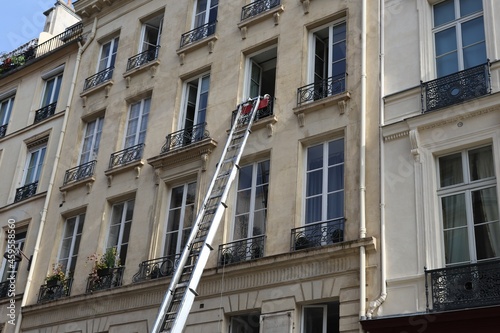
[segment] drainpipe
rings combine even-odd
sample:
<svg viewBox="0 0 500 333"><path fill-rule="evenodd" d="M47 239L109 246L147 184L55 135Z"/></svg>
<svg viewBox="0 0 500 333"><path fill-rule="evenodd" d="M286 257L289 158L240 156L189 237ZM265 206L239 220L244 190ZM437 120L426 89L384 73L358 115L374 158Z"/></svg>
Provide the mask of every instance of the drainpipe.
<svg viewBox="0 0 500 333"><path fill-rule="evenodd" d="M56 174L66 130L71 104L73 98L76 81L82 54L94 38L97 25L97 18L95 18L91 33L90 33L89 37L83 46L79 41L78 43L79 47L77 55L71 84L62 125L59 139L50 179L49 182L46 197L41 215L40 225L38 234L33 252L32 262L21 304L21 310L18 317L15 333L19 333L20 331L22 319L22 308L26 305L28 297L30 293L33 276L36 269L37 258L44 229L47 216L48 205L53 191Z"/></svg>
<svg viewBox="0 0 500 333"><path fill-rule="evenodd" d="M361 49L361 103L360 134L360 185L359 189L360 213L360 221L359 238L361 239L366 237L366 160L366 82L367 78L366 69L366 49L367 43L366 38L367 30L366 26L367 20L367 0L362 0L362 14ZM360 308L359 315L361 320L365 319L366 299L366 251L365 246L360 246ZM360 324L359 328L360 332L364 332Z"/></svg>
<svg viewBox="0 0 500 333"><path fill-rule="evenodd" d="M380 93L379 108L380 112L379 117L380 121L379 134L379 158L380 168L379 172L380 188L380 272L380 276L381 284L379 297L370 303L366 318L371 319L375 310L379 308L384 302L387 296L386 275L386 263L385 224L385 195L384 176L385 172L384 151L384 146L382 128L384 125L384 102L383 97L385 93L385 76L384 78L385 66L384 62L385 60L385 30L384 26L385 20L385 7L384 0L380 0L380 19L379 23L380 27L380 62L379 66L380 70Z"/></svg>

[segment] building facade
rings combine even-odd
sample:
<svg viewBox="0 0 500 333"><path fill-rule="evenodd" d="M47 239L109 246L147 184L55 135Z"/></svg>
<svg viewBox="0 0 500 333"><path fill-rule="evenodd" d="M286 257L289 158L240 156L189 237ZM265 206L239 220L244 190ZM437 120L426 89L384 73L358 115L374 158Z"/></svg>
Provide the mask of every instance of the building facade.
<svg viewBox="0 0 500 333"><path fill-rule="evenodd" d="M184 332L359 332L367 302L378 297L380 255L377 244L379 233L379 7L372 1L282 0L230 1L219 4L217 0L164 1L154 0L80 0L73 3L76 14L82 18L83 37L74 53L78 67L59 159L54 162L54 188L47 200L45 224L40 230L38 251L30 269L30 286L25 293L19 332L150 332L187 235L219 161L236 106L250 97L269 94L272 102L256 116L214 245Z"/></svg>
<svg viewBox="0 0 500 333"><path fill-rule="evenodd" d="M499 23L495 16L499 9L497 1L448 1L385 1L383 12L385 30L383 82L382 155L383 192L382 205L385 209L383 215L387 264L383 266L386 284L386 299L374 313L372 319L363 322L363 327L369 332L496 332L500 307L499 286L500 243L499 204L500 149L499 48Z"/></svg>

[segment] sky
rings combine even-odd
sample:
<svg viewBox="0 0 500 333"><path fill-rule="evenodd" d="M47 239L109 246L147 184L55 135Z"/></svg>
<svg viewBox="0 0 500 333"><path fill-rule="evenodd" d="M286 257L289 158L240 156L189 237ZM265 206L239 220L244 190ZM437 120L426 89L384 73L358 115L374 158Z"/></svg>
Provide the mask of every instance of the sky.
<svg viewBox="0 0 500 333"><path fill-rule="evenodd" d="M43 30L46 18L43 12L53 7L56 0L21 0L11 1L1 0L3 9L0 18L0 54L9 52L31 40L38 37L39 33Z"/></svg>

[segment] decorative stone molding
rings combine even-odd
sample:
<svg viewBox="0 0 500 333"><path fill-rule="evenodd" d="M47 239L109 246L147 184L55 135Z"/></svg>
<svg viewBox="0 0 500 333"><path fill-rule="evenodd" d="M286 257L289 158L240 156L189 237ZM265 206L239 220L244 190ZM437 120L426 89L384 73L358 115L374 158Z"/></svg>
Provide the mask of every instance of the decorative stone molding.
<svg viewBox="0 0 500 333"><path fill-rule="evenodd" d="M89 89L84 91L80 93L80 97L82 98L82 104L84 108L87 104L87 99L90 95L100 91L104 90L105 97L107 98L109 95L110 90L114 83L114 81L113 80L109 80Z"/></svg>
<svg viewBox="0 0 500 333"><path fill-rule="evenodd" d="M247 38L248 32L248 27L246 26L242 26L240 29L241 37L243 40Z"/></svg>
<svg viewBox="0 0 500 333"><path fill-rule="evenodd" d="M281 13L277 12L273 14L274 25L279 25L280 15L280 14Z"/></svg>
<svg viewBox="0 0 500 333"><path fill-rule="evenodd" d="M207 45L208 45L208 49L210 54L214 52L213 51L215 46L215 40L210 40L212 41L209 41Z"/></svg>
<svg viewBox="0 0 500 333"><path fill-rule="evenodd" d="M183 52L179 54L178 54L180 62L180 65L184 65L185 57L185 53Z"/></svg>
<svg viewBox="0 0 500 333"><path fill-rule="evenodd" d="M201 165L201 169L202 171L206 171L208 160L208 153L205 153L201 154L201 160L202 164Z"/></svg>
<svg viewBox="0 0 500 333"><path fill-rule="evenodd" d="M160 168L164 168L172 165L188 163L193 161L198 160L202 162L201 164L206 163L204 159L203 155L207 154L207 158L217 146L217 142L210 138L206 139L198 142L187 146L169 151L157 156L151 158L146 161L156 169ZM203 165L199 166L203 168Z"/></svg>
<svg viewBox="0 0 500 333"><path fill-rule="evenodd" d="M158 66L159 66L160 62L157 58L156 60L149 62L138 67L132 69L124 73L123 76L125 78L126 82L126 87L129 88L131 81L132 77L137 76L141 73L144 72L148 71L152 79L155 75L156 75Z"/></svg>
<svg viewBox="0 0 500 333"><path fill-rule="evenodd" d="M384 137L384 141L388 142L394 140L399 139L405 137L409 135L409 131L407 130L405 131L404 131L392 134Z"/></svg>
<svg viewBox="0 0 500 333"><path fill-rule="evenodd" d="M178 55L180 60L180 64L183 65L185 60L185 54L191 52L192 52L205 46L208 48L208 51L210 55L213 51L215 46L215 42L216 42L218 38L216 35L212 35L205 38L195 42L189 44L175 51Z"/></svg>
<svg viewBox="0 0 500 333"><path fill-rule="evenodd" d="M348 101L350 98L350 92L346 91L345 92L331 96L315 101L304 103L304 104L293 109L298 121L299 127L303 127L305 123L305 114L313 112L324 109L331 106L336 105L339 111L339 114L343 115L347 109Z"/></svg>
<svg viewBox="0 0 500 333"><path fill-rule="evenodd" d="M113 179L117 174L124 173L128 171L134 171L135 177L135 179L138 179L140 175L141 171L141 169L145 163L145 161L141 159L140 160L134 161L130 163L124 164L126 165L116 166L107 170L104 172L107 177L108 183L108 187L110 187Z"/></svg>
<svg viewBox="0 0 500 333"><path fill-rule="evenodd" d="M87 190L87 194L89 194L95 181L95 176L91 176L93 177L86 178L78 181L71 182L67 184L60 187L59 189L61 192L65 192L76 189L77 188L83 186L85 186Z"/></svg>
<svg viewBox="0 0 500 333"><path fill-rule="evenodd" d="M411 147L411 153L413 156L416 162L420 162L419 140L419 137L418 130L414 129L409 131L409 136Z"/></svg>
<svg viewBox="0 0 500 333"><path fill-rule="evenodd" d="M309 12L310 4L310 0L300 0L300 1L302 4L304 12L304 14L308 14Z"/></svg>
<svg viewBox="0 0 500 333"><path fill-rule="evenodd" d="M245 19L239 23L237 25L240 30L241 35L242 39L246 39L248 35L248 28L253 25L259 24L259 23L269 19L272 17L273 19L274 25L279 25L281 13L285 10L284 5L280 5L248 18Z"/></svg>

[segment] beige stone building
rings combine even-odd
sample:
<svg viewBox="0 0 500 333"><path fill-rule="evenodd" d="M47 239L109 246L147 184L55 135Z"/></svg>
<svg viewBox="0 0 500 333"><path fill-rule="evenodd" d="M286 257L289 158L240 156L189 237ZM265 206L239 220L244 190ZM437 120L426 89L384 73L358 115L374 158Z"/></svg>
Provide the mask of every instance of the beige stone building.
<svg viewBox="0 0 500 333"><path fill-rule="evenodd" d="M79 64L75 81L75 90L66 113L65 134L58 160L50 155L54 170L53 189L48 199L44 227L39 229L37 251L30 270L30 283L24 298L19 332L150 332L189 231L222 154L236 106L250 97L269 94L272 102L257 114L213 247L184 332L360 332L359 318L365 316L367 301L377 298L380 292L378 239L379 229L379 43L378 4L372 1L282 0L237 1L197 0L181 1L173 0L80 0L73 3L76 14L82 18L83 38L71 54ZM109 248L116 252L107 257L108 270L93 271L94 263L87 259L105 254ZM49 284L46 278L58 264L66 279Z"/></svg>
<svg viewBox="0 0 500 333"><path fill-rule="evenodd" d="M429 0L425 1L383 1L384 42L382 52L384 56L383 83L382 153L381 170L384 177L382 205L385 209L381 219L385 233L386 265L382 265L382 280L386 282L386 300L362 326L371 333L384 332L497 332L500 306L500 224L499 219L500 139L500 86L499 19L500 5L498 1Z"/></svg>

